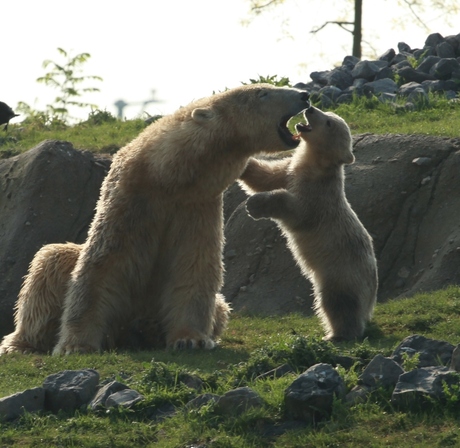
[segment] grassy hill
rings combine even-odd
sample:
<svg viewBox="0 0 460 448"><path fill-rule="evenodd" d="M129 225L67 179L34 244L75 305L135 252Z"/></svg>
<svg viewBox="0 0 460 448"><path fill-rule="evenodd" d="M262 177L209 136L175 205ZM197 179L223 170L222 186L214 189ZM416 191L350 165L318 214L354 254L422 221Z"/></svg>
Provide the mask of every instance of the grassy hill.
<svg viewBox="0 0 460 448"><path fill-rule="evenodd" d="M317 426L291 430L281 435L268 437L263 430L268 426L280 424L284 416L283 391L295 378L295 374L273 380L255 380L257 375L287 361L300 373L315 362L328 362L334 354L348 355L368 361L378 353L388 356L404 337L417 333L428 337L445 340L455 345L460 342L460 287L454 286L444 290L378 305L366 339L361 343L345 343L334 346L321 340L323 333L315 317L307 318L296 315L263 318L234 314L219 347L211 352L174 352L164 351L107 353L100 355L74 355L67 357L16 354L0 357L0 397L41 385L47 375L66 369L92 368L98 370L102 380L116 379L141 392L147 398L133 409L96 413L83 410L71 415L26 415L17 421L0 424L0 447L44 446L115 447L141 446L198 448L213 447L431 447L460 446L460 431L458 425L460 414L460 393L452 395L450 402L444 406L434 404L429 409L404 412L393 408L390 402L390 392L380 388L367 403L349 407L339 401L335 403L331 419ZM144 120L118 121L105 112L95 112L86 121L71 127L37 118L18 125L10 125L8 133L0 133L0 152L4 158L25 151L45 139L60 139L72 142L76 148L112 154L146 127ZM358 100L351 105L342 105L335 111L348 121L354 133L415 133L459 137L460 105L442 100L433 101L431 107L411 112L381 104L372 100ZM204 391L220 394L244 384L257 391L267 403L263 408L224 418L214 413L212 405L188 413L180 412L162 421L154 421L151 414L164 403L171 403L179 407L198 393L173 380L182 372L198 374L204 383ZM350 370L339 368L349 390L355 385L363 366L357 362Z"/></svg>

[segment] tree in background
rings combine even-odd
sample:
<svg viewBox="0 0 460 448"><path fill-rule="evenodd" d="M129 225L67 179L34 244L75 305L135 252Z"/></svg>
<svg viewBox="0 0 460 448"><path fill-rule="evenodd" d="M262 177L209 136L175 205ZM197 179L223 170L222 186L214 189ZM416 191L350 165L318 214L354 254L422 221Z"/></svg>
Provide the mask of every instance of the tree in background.
<svg viewBox="0 0 460 448"><path fill-rule="evenodd" d="M428 30L428 27L421 17L421 13L430 8L435 11L439 12L442 16L448 17L459 12L460 8L458 0L391 0L394 4L404 8L410 11L412 19L420 26ZM315 34L321 31L328 25L336 25L353 35L352 55L361 58L362 54L363 32L362 16L363 8L363 0L348 0L349 7L353 6L354 19L351 21L337 19L325 22L321 25L309 31ZM249 0L251 15L257 15L265 11L278 6L286 2L286 0ZM331 5L338 3L331 0L323 0L321 4L323 6L327 3ZM304 4L312 3L304 0ZM372 4L370 1L369 8ZM339 2L343 5L344 2Z"/></svg>
<svg viewBox="0 0 460 448"><path fill-rule="evenodd" d="M44 76L38 78L37 82L42 83L59 91L58 95L54 100L53 104L48 104L45 111L36 110L26 103L22 102L18 103L17 110L30 119L34 119L42 123L66 124L72 119L69 109L71 107L97 109L97 105L80 101L79 99L83 94L101 91L96 87L89 87L84 85L88 80L98 81L102 81L102 77L91 75L83 75L82 67L91 57L89 53L80 53L74 56L60 47L57 50L64 60L61 64L51 60L45 60L42 65L44 69L51 68Z"/></svg>
<svg viewBox="0 0 460 448"><path fill-rule="evenodd" d="M58 90L59 94L55 99L53 104L47 106L50 113L65 121L70 118L69 111L70 106L82 108L89 107L93 109L97 108L97 105L80 101L79 99L84 93L97 92L101 89L94 87L84 87L82 86L86 81L91 80L103 81L101 77L92 75L82 75L82 67L91 57L89 53L81 53L73 56L61 48L57 48L58 52L65 58L64 63L57 63L51 60L45 60L43 63L43 68L51 67L51 70L43 76L38 78L37 82L42 83Z"/></svg>

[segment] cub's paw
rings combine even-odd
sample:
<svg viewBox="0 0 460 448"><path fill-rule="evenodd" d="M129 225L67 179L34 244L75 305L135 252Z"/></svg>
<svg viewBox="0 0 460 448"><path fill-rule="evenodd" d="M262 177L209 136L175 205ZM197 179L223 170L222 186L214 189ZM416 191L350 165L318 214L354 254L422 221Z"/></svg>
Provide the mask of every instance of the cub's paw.
<svg viewBox="0 0 460 448"><path fill-rule="evenodd" d="M212 349L216 347L216 342L210 338L192 339L186 338L182 338L184 339L179 339L170 344L170 347L176 350L201 349Z"/></svg>
<svg viewBox="0 0 460 448"><path fill-rule="evenodd" d="M246 209L249 215L256 220L261 219L265 219L269 218L270 194L266 193L259 193L249 197L246 201Z"/></svg>

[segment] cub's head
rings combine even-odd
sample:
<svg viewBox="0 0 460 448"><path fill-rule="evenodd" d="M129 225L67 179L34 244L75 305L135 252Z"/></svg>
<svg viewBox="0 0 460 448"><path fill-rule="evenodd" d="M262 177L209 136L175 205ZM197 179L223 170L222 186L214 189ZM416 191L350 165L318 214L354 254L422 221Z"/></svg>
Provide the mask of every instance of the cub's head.
<svg viewBox="0 0 460 448"><path fill-rule="evenodd" d="M299 140L292 135L287 126L288 120L310 106L308 92L296 89L277 87L267 84L253 84L242 86L216 94L195 104L190 116L196 124L219 136L221 140L220 144L236 146L248 154L253 154L264 151L269 152L292 149L299 145Z"/></svg>
<svg viewBox="0 0 460 448"><path fill-rule="evenodd" d="M352 150L352 139L349 127L345 121L337 115L331 112L324 112L312 106L303 113L307 123L297 123L296 128L298 133L297 138L303 140L307 143L309 151L315 152L318 157L332 164L352 164L355 159Z"/></svg>

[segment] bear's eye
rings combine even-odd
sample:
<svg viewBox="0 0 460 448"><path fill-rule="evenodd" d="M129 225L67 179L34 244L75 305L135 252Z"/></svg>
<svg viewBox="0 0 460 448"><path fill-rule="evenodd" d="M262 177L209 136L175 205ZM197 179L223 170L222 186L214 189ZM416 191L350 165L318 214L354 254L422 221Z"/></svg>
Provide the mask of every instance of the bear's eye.
<svg viewBox="0 0 460 448"><path fill-rule="evenodd" d="M326 120L328 121L326 123L328 127L331 127L332 125L330 120Z"/></svg>

